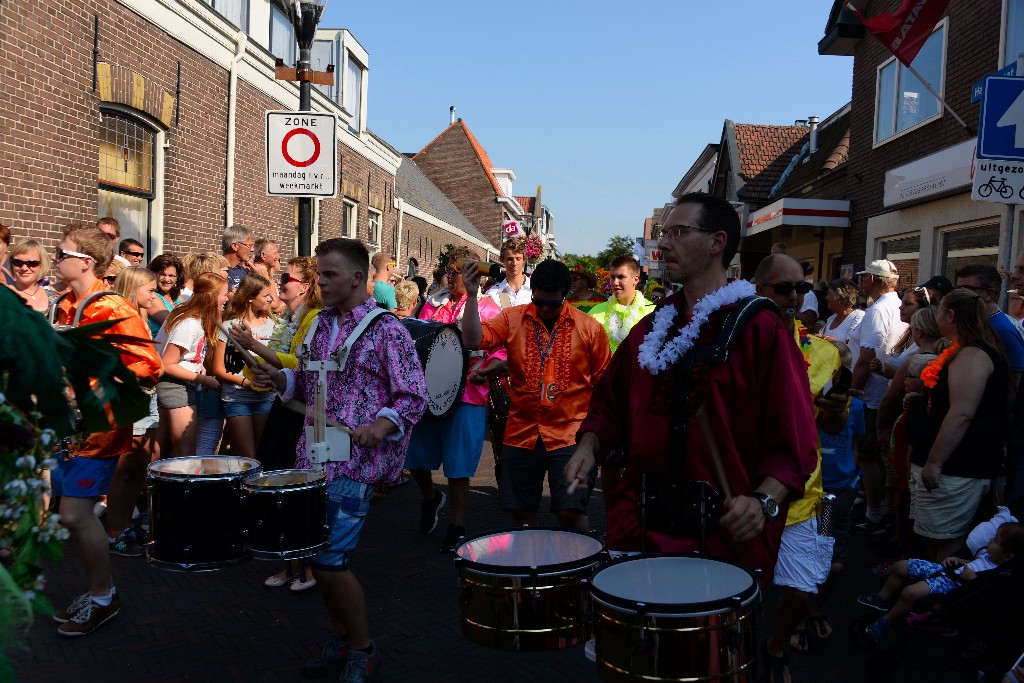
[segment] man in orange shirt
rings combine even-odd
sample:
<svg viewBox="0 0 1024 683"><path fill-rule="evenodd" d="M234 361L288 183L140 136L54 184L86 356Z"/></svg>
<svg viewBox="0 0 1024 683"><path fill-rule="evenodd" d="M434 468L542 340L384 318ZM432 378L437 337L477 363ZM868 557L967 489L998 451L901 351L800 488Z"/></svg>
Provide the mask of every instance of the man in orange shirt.
<svg viewBox="0 0 1024 683"><path fill-rule="evenodd" d="M463 320L463 337L468 348L488 350L503 346L507 348L510 374L512 378L511 403L497 475L501 506L512 513L515 524L534 523L542 495L544 474L548 476L552 510L563 527L586 531L590 530L585 510L595 476L592 471L590 485L568 494L563 468L575 449L576 432L587 413L593 386L605 370L612 356L604 328L590 316L564 303L571 284L567 266L549 259L538 265L531 277L532 303L508 308L481 325L476 305L466 305ZM475 299L479 289L479 273L472 271L463 275L468 297Z"/></svg>
<svg viewBox="0 0 1024 683"><path fill-rule="evenodd" d="M81 636L90 633L118 613L121 601L112 581L108 535L93 510L97 497L106 493L120 456L133 449L132 424L107 431L87 434L66 460L59 462L59 477L55 477L55 493L61 495L60 510L61 524L68 528L85 571L89 590L64 609L56 612L53 619L61 624L57 632L64 636ZM113 243L101 229L83 224L70 224L55 252L55 268L61 280L68 285L69 293L60 303L57 323L72 324L80 306L84 306L79 323L83 325L110 320L121 320L102 334L122 335L148 341L149 333L135 307L122 297L108 294L89 300L90 295L107 289L102 278L113 258ZM144 343L119 345L120 357L127 368L135 373L142 385L153 387L162 371L161 360L152 344Z"/></svg>

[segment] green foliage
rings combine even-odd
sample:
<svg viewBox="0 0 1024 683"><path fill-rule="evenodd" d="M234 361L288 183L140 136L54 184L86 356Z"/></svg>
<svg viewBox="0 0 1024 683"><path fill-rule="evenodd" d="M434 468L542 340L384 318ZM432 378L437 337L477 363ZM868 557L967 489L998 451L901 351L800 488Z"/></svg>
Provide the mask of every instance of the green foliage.
<svg viewBox="0 0 1024 683"><path fill-rule="evenodd" d="M615 235L609 241L607 247L598 253L594 260L599 267L604 269L608 269L612 261L621 256L632 255L635 242L634 238L624 235Z"/></svg>
<svg viewBox="0 0 1024 683"><path fill-rule="evenodd" d="M438 267L442 269L446 268L451 255L455 248L455 244L447 243L443 247L438 258Z"/></svg>

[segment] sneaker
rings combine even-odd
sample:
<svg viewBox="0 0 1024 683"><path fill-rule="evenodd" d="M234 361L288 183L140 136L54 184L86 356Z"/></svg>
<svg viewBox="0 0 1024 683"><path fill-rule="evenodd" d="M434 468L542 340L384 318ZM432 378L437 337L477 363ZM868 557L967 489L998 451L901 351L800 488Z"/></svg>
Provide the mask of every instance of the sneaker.
<svg viewBox="0 0 1024 683"><path fill-rule="evenodd" d="M133 540L130 535L128 528L114 539L108 539L110 554L126 557L138 557L143 555L144 551L143 547Z"/></svg>
<svg viewBox="0 0 1024 683"><path fill-rule="evenodd" d="M876 592L868 595L861 595L857 597L857 602L863 605L882 612L887 612L893 607L892 602L881 598Z"/></svg>
<svg viewBox="0 0 1024 683"><path fill-rule="evenodd" d="M75 615L89 604L91 600L90 594L87 593L77 597L66 609L56 611L53 615L54 622L61 624L71 620Z"/></svg>
<svg viewBox="0 0 1024 683"><path fill-rule="evenodd" d="M853 533L871 535L882 535L890 532L890 526L888 519L884 518L877 522L873 522L869 519L853 527Z"/></svg>
<svg viewBox="0 0 1024 683"><path fill-rule="evenodd" d="M465 537L465 527L453 524L449 524L443 541L440 546L441 553L450 553L454 552L460 540Z"/></svg>
<svg viewBox="0 0 1024 683"><path fill-rule="evenodd" d="M434 531L437 525L440 513L446 501L446 495L442 492L435 489L435 495L430 501L424 501L421 505L421 515L419 528L421 535L427 535Z"/></svg>
<svg viewBox="0 0 1024 683"><path fill-rule="evenodd" d="M72 637L87 635L118 614L120 607L120 598L118 593L114 593L110 605L102 606L90 599L83 608L79 609L72 617L58 628L58 633L63 636Z"/></svg>
<svg viewBox="0 0 1024 683"><path fill-rule="evenodd" d="M302 676L308 678L322 678L330 675L337 676L345 667L348 660L349 646L346 638L330 639L324 644L321 655L307 660L302 669Z"/></svg>
<svg viewBox="0 0 1024 683"><path fill-rule="evenodd" d="M376 645L371 642L371 651L367 653L359 650L351 650L348 654L348 661L339 679L339 683L364 683L375 679L379 673L379 653Z"/></svg>
<svg viewBox="0 0 1024 683"><path fill-rule="evenodd" d="M865 634L868 640L872 643L878 643L894 628L885 618L880 618L865 629Z"/></svg>

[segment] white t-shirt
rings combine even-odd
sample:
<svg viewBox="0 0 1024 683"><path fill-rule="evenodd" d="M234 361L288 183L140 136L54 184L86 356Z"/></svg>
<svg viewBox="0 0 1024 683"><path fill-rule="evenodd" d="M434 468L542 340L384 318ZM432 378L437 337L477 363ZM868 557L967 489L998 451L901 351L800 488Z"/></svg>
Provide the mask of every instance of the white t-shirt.
<svg viewBox="0 0 1024 683"><path fill-rule="evenodd" d="M808 311L813 311L817 314L819 310L819 304L817 296L813 289L804 295L803 302L800 311L802 313Z"/></svg>
<svg viewBox="0 0 1024 683"><path fill-rule="evenodd" d="M530 285L530 278L527 277L518 292L513 291L509 285L507 279L491 287L485 294L500 306L502 305L500 293L506 293L510 300L512 306L527 304L531 302L532 298L532 293Z"/></svg>
<svg viewBox="0 0 1024 683"><path fill-rule="evenodd" d="M847 344L850 348L854 364L858 358L860 349L859 342L859 327L864 318L865 312L859 309L854 309L839 325L833 328L833 324L838 315L832 314L827 320L822 333L826 336L833 337Z"/></svg>
<svg viewBox="0 0 1024 683"><path fill-rule="evenodd" d="M218 341L225 344L225 353L224 362L226 370L237 377L243 377L244 361L233 345L229 344L225 334L221 330L217 335ZM253 337L265 344L272 334L275 326L275 320L269 316L266 321L258 327L251 327ZM226 382L222 386L222 393L231 393L241 390L250 391L234 384ZM239 323L240 319L232 319L224 322L229 328L234 324Z"/></svg>
<svg viewBox="0 0 1024 683"><path fill-rule="evenodd" d="M858 341L860 349L872 349L876 357L884 363L892 363L890 352L909 326L901 321L899 311L901 299L895 292L886 292L867 311L859 327ZM868 408L877 409L888 388L888 380L880 373L872 372L864 388L864 393L861 398Z"/></svg>
<svg viewBox="0 0 1024 683"><path fill-rule="evenodd" d="M178 363L183 369L193 372L201 372L206 352L206 338L201 322L196 318L185 318L178 321L168 335L166 328L166 321L160 328L156 336L155 341L162 355L168 343L173 344L184 350Z"/></svg>

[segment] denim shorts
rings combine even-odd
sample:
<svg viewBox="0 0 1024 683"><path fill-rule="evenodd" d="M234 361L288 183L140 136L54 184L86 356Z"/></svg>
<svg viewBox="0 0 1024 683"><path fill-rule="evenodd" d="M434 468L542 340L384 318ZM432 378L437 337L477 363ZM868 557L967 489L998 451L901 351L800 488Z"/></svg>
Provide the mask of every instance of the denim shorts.
<svg viewBox="0 0 1024 683"><path fill-rule="evenodd" d="M310 563L314 568L330 571L347 571L351 554L356 548L374 491L374 485L358 482L339 475L327 484L327 521L330 527L328 548L312 557Z"/></svg>
<svg viewBox="0 0 1024 683"><path fill-rule="evenodd" d="M264 392L247 391L243 392L222 392L221 405L225 418L247 416L268 415L271 409L276 394L270 391Z"/></svg>
<svg viewBox="0 0 1024 683"><path fill-rule="evenodd" d="M57 468L51 473L51 484L53 495L81 498L91 498L106 494L119 459L118 457L104 458L73 457L59 460Z"/></svg>

